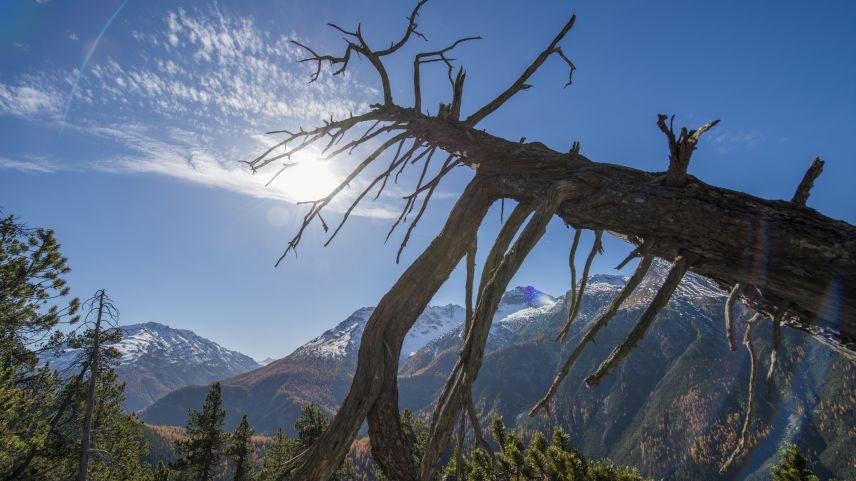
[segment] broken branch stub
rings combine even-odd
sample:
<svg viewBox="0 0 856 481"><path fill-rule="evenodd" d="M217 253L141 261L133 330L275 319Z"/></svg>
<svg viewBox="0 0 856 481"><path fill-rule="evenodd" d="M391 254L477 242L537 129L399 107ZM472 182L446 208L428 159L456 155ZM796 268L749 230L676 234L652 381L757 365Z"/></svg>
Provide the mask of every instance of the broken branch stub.
<svg viewBox="0 0 856 481"><path fill-rule="evenodd" d="M670 154L669 157L669 166L665 181L666 185L679 187L685 185L687 181L687 173L691 157L695 149L702 134L719 123L718 119L710 122L695 130L689 130L685 127L681 129L680 134L677 138L673 129L674 114L667 127L666 121L669 117L659 113L657 123L661 131L666 135Z"/></svg>
<svg viewBox="0 0 856 481"><path fill-rule="evenodd" d="M801 181L791 201L793 203L800 206L805 206L809 197L810 193L815 181L822 173L824 165L824 161L819 158L821 157L816 157L812 162Z"/></svg>

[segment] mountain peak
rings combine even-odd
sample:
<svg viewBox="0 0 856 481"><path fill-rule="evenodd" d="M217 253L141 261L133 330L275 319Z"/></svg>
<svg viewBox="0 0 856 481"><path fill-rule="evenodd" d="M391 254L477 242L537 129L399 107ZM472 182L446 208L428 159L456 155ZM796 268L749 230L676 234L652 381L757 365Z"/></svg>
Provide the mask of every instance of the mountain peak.
<svg viewBox="0 0 856 481"><path fill-rule="evenodd" d="M260 361L256 361L256 363L260 366L266 366L271 363L277 360L271 357L268 357Z"/></svg>
<svg viewBox="0 0 856 481"><path fill-rule="evenodd" d="M126 409L135 410L148 405L171 390L193 384L204 384L255 369L261 366L251 358L239 352L227 349L186 329L177 329L155 321L117 327L122 333L122 339L112 346L121 354L116 369L120 380L126 384ZM62 372L77 358L77 349L65 349L58 357L44 359L55 369Z"/></svg>

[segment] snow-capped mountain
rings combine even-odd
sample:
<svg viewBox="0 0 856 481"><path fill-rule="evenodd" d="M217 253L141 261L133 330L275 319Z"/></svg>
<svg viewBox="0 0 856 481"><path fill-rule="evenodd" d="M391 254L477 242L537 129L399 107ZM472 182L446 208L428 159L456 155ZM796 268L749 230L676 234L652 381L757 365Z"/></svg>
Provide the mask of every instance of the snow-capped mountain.
<svg viewBox="0 0 856 481"><path fill-rule="evenodd" d="M365 326L375 307L365 307L356 311L341 323L294 351L293 356L302 357L320 357L330 359L340 359L351 355L355 355L360 343ZM403 342L400 362L404 361L432 340L448 332L464 322L465 310L461 306L451 304L444 306L430 306L420 315Z"/></svg>
<svg viewBox="0 0 856 481"><path fill-rule="evenodd" d="M256 363L260 366L265 366L275 361L276 359L269 357L268 357L263 360L259 361L256 361Z"/></svg>
<svg viewBox="0 0 856 481"><path fill-rule="evenodd" d="M852 479L852 434L856 418L837 410L856 384L856 370L845 361L839 362L824 346L787 329L782 338L794 355L781 359L776 384L779 405L757 400L758 417L771 428L755 448L746 471L724 478L718 468L733 447L735 433L739 432L746 396L747 357L744 351L730 352L724 338L722 315L726 294L707 279L689 272L638 346L602 384L591 389L583 382L617 344L623 340L659 288L670 266L668 262L656 261L644 281L592 343L587 346L558 391L548 414L531 418L526 414L551 385L556 371L585 331L627 282L626 276L591 275L576 319L565 342L556 342L554 338L567 320L568 293L556 299L531 288L514 288L503 296L492 326L483 363L472 392L478 417L487 425L495 414L524 429L542 429L557 421L571 433L577 446L590 458L608 457L637 466L656 479L766 479L767 466L781 440L795 440L804 451L817 453L818 464L830 478ZM301 406L313 401L332 414L348 393L356 364L358 345L372 308L363 308L293 353L266 366L222 381L227 430L235 427L244 413L259 433L274 433L278 427L290 431ZM429 307L406 339L398 378L399 406L427 417L460 352L463 310L460 306ZM179 425L185 423L188 409L201 407L209 386L187 386L165 396L141 413L149 423ZM771 327L765 322L755 330L756 349L763 364L769 358ZM787 380L788 365L798 362L813 366L809 373ZM737 306L738 329L750 313ZM803 426L795 426L791 419L803 419Z"/></svg>
<svg viewBox="0 0 856 481"><path fill-rule="evenodd" d="M311 401L332 412L347 392L356 366L358 350L365 326L375 307L365 307L357 310L337 325L297 349L289 355L258 369L222 381L223 397L227 410L227 427L237 422L243 412L254 413L253 418L265 420L258 427L259 432L274 432L277 425L289 430L302 405ZM400 361L401 366L416 353L425 351L426 345L453 332L460 333L465 316L465 308L450 303L444 306L429 306L417 319L403 343ZM207 386L188 386L166 395L144 411L143 419L154 424L184 424L188 409L197 406L205 396ZM554 298L534 289L519 287L508 292L503 298L495 319L508 316L522 310L537 309L554 302Z"/></svg>
<svg viewBox="0 0 856 481"><path fill-rule="evenodd" d="M120 381L126 384L126 409L135 410L145 407L172 390L191 384L203 384L258 368L259 364L246 355L225 348L188 330L172 328L162 324L151 322L149 323L121 326L122 340L112 346L121 353L116 370ZM58 357L46 359L53 368L63 372L77 356L76 350L69 349L61 353Z"/></svg>

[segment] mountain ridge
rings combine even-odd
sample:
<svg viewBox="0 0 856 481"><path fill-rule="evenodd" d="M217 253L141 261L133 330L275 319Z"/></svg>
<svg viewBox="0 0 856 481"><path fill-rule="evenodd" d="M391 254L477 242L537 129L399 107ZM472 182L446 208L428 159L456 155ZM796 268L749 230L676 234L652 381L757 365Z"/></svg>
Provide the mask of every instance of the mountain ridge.
<svg viewBox="0 0 856 481"><path fill-rule="evenodd" d="M611 322L583 352L551 403L550 415L527 416L529 410L547 390L556 371L588 327L625 284L625 276L601 275L590 276L580 309L565 344L553 339L566 321L568 293L557 298L545 295L536 307L522 302L525 288L514 288L504 295L489 336L483 366L472 390L477 412L485 427L492 415L502 416L524 434L546 429L558 423L567 428L586 457L609 457L624 464L639 466L646 475L664 479L763 479L781 441L793 440L818 461L818 469L826 476L856 479L856 443L848 433L856 432L856 418L840 411L841 402L856 391L856 369L836 361L821 345L788 329L783 338L788 352L801 353L802 359L781 359L775 392L779 403L757 400L755 432L766 431L741 471L719 476L718 468L735 444L745 407L748 360L743 348L732 354L724 338L722 314L727 294L707 279L689 272L634 352L599 386L586 388L583 381L626 335L658 288L669 265L658 260L637 290L627 300ZM300 406L313 401L332 414L348 392L356 363L358 341L371 307L356 318L346 319L311 342L313 350L328 341L346 347L338 358L304 350L304 356L289 355L263 368L223 380L223 398L227 413L227 428L233 426L244 412L260 434L282 427L289 431ZM399 405L426 420L462 345L460 324L434 337L412 355L403 351L399 372ZM183 425L188 409L200 406L208 387L195 385L172 392L141 413L146 422ZM766 322L756 330L756 346L763 371L771 348L771 330ZM792 377L788 368L796 363L809 363L817 373ZM750 312L742 306L735 306L739 334ZM789 427L797 413L806 413L798 429ZM544 293L529 293L530 300Z"/></svg>
<svg viewBox="0 0 856 481"><path fill-rule="evenodd" d="M213 341L198 335L191 330L174 328L157 322L148 322L121 326L116 329L122 330L122 339L112 346L121 354L115 367L119 381L125 383L125 408L130 411L142 409L173 390L189 385L207 384L211 382L255 369L260 366L256 361L240 352L228 349ZM56 370L63 371L77 357L77 349L65 349L59 355L43 358Z"/></svg>

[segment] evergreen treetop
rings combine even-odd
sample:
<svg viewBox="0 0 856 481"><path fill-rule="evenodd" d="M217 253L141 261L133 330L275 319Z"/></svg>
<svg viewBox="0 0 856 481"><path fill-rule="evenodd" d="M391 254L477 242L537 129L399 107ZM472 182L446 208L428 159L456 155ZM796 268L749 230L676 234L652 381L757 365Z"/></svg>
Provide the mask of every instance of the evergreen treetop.
<svg viewBox="0 0 856 481"><path fill-rule="evenodd" d="M185 474L192 481L212 481L219 470L229 436L224 430L225 410L222 406L221 384L217 382L212 385L201 410L190 410L187 425L187 439L176 441L176 450L180 457L174 464L174 468Z"/></svg>

